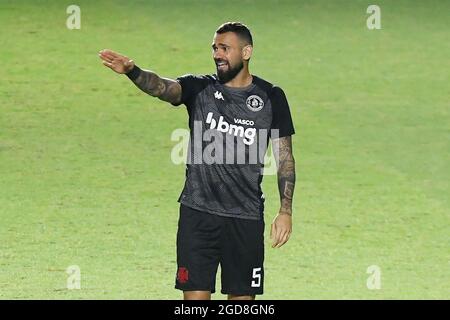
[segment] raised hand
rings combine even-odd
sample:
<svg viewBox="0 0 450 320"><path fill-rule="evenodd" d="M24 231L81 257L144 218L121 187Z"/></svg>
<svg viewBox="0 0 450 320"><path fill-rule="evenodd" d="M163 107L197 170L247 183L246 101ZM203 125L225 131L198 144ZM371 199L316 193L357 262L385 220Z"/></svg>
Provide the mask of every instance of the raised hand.
<svg viewBox="0 0 450 320"><path fill-rule="evenodd" d="M104 49L99 52L99 56L105 66L120 74L124 74L130 71L134 66L134 61L125 56L108 49Z"/></svg>

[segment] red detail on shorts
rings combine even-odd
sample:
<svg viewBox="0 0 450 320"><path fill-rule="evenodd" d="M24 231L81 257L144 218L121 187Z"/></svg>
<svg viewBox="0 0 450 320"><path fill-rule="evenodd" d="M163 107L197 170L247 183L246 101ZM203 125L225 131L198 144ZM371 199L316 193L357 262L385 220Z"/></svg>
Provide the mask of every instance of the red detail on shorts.
<svg viewBox="0 0 450 320"><path fill-rule="evenodd" d="M182 284L187 282L189 278L189 274L188 270L184 267L179 267L177 275L177 280Z"/></svg>

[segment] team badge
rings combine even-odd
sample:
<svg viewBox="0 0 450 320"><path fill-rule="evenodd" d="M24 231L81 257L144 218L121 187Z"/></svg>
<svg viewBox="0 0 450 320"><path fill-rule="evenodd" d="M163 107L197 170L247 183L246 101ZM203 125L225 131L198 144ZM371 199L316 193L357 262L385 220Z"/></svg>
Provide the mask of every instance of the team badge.
<svg viewBox="0 0 450 320"><path fill-rule="evenodd" d="M256 95L252 95L248 97L246 101L246 106L252 111L256 112L260 110L264 107L264 103L262 99L258 96Z"/></svg>

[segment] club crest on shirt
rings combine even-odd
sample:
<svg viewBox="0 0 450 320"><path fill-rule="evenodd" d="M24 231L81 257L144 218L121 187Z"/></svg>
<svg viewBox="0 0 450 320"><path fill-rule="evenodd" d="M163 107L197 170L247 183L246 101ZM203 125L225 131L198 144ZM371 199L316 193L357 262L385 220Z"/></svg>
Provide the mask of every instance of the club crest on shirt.
<svg viewBox="0 0 450 320"><path fill-rule="evenodd" d="M256 112L260 110L264 107L264 103L262 99L258 96L256 95L252 95L248 97L246 101L246 106L252 111Z"/></svg>

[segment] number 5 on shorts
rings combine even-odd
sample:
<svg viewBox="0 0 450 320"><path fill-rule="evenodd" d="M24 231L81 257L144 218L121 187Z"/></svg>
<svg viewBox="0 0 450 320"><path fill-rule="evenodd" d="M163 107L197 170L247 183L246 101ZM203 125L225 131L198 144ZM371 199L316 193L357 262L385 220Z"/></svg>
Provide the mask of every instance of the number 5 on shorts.
<svg viewBox="0 0 450 320"><path fill-rule="evenodd" d="M253 279L254 279L251 284L252 287L260 287L261 283L261 276L260 271L261 273L261 268L253 268Z"/></svg>

